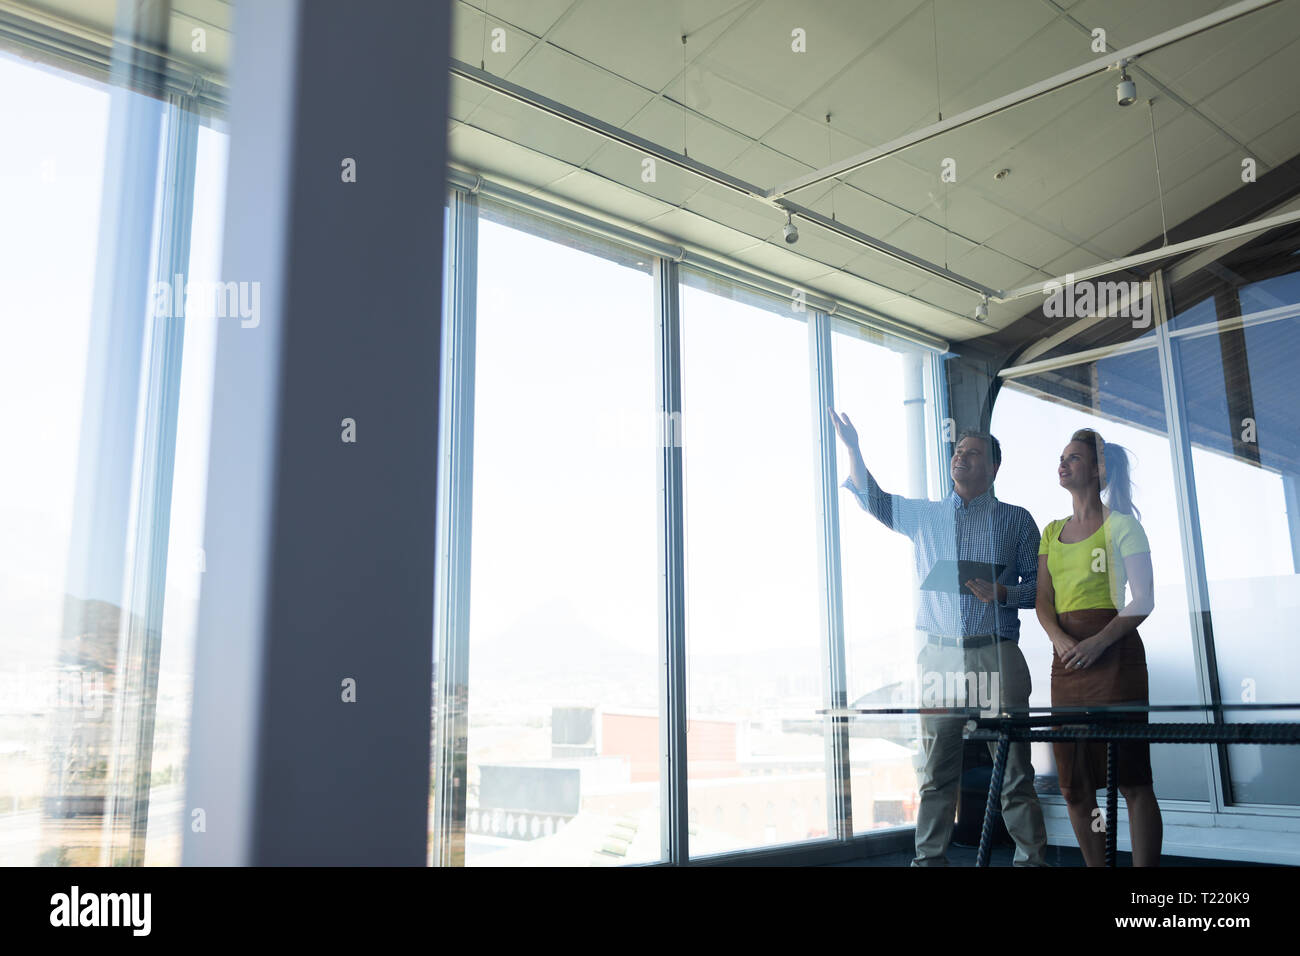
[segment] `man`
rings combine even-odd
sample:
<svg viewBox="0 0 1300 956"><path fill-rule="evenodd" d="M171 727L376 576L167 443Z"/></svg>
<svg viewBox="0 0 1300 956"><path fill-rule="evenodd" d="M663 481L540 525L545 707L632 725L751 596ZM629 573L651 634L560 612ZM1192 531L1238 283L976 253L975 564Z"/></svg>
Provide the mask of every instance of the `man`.
<svg viewBox="0 0 1300 956"><path fill-rule="evenodd" d="M1018 610L1035 607L1039 532L1028 510L998 501L990 490L1001 462L1000 443L987 433L963 432L950 461L954 491L943 502L908 498L883 491L868 470L861 454L857 431L847 416L829 409L837 433L851 457L852 472L843 484L881 524L913 540L918 581L925 582L937 562L974 561L988 567L983 577L972 576L948 590L921 589L917 625L925 640L918 657L923 707L954 706L1009 712L1027 708L1031 685L1027 664L1018 647ZM946 852L952 833L962 765L962 716L921 716L925 763L919 774L920 805L917 816L915 866L948 865ZM1045 866L1045 825L1035 789L1028 742L1010 744L1002 794L1003 819L1016 844L1015 866ZM942 688L944 700L933 700L935 688ZM1005 566L999 575L993 575L995 565Z"/></svg>

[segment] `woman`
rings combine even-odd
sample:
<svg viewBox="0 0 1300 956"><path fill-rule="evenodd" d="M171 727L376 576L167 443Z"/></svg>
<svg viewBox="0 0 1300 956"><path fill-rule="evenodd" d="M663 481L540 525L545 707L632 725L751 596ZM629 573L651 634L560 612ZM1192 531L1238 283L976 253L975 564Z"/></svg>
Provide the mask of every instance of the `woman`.
<svg viewBox="0 0 1300 956"><path fill-rule="evenodd" d="M1059 458L1058 481L1073 497L1072 515L1047 524L1040 543L1036 607L1038 618L1054 647L1051 681L1052 706L1059 707L1148 703L1148 680L1144 648L1136 628L1153 611L1152 570L1149 545L1132 502L1128 454L1117 445L1108 445L1091 428L1075 432ZM1086 865L1104 866L1105 835L1094 823L1098 816L1096 790L1106 784L1106 742L1053 742L1061 790ZM1149 744L1141 740L1117 743L1117 784L1128 806L1134 866L1157 866L1162 840L1162 821L1152 786ZM1147 714L1135 712L1130 719L1145 723ZM1133 597L1124 603L1126 582ZM1102 505L1101 490L1106 489L1106 505Z"/></svg>

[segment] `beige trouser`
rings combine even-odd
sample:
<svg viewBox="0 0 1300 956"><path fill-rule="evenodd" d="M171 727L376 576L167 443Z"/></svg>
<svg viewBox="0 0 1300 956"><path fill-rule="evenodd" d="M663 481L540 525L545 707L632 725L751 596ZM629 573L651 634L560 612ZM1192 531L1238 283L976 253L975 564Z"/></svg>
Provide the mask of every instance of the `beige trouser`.
<svg viewBox="0 0 1300 956"><path fill-rule="evenodd" d="M918 656L923 706L977 706L986 711L1017 711L1028 707L1032 681L1024 658L1016 643L1003 641L970 650L926 643ZM924 764L919 773L920 804L917 813L915 866L949 865L946 852L954 826L962 765L964 717L921 717ZM1009 747L1001 796L1002 817L1016 845L1014 866L1043 866L1046 837L1041 807L1037 798L1028 742L1012 742ZM940 686L944 689L944 700L933 699ZM989 743L990 753L995 754L997 744Z"/></svg>

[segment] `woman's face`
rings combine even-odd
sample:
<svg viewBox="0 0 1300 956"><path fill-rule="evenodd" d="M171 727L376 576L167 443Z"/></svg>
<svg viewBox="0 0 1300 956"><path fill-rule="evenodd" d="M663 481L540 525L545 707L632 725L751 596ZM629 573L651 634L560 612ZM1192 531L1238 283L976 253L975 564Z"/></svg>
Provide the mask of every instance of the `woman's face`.
<svg viewBox="0 0 1300 956"><path fill-rule="evenodd" d="M1098 479L1098 471L1090 446L1083 441L1070 441L1061 454L1058 469L1059 482L1062 487L1073 490L1085 488Z"/></svg>

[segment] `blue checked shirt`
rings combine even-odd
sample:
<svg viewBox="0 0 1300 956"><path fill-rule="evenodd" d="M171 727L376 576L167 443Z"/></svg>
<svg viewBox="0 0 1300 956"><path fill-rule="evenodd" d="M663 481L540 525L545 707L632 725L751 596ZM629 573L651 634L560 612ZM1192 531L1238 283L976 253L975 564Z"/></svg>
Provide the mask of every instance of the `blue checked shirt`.
<svg viewBox="0 0 1300 956"><path fill-rule="evenodd" d="M850 478L843 483L863 508L889 528L912 539L918 586L936 562L943 560L971 560L1007 566L997 581L1007 587L1006 601L985 603L968 593L953 594L921 589L916 628L927 633L945 636L997 635L1018 643L1019 631L1018 608L1034 608L1040 535L1033 518L1026 509L1001 502L989 490L967 504L954 490L943 502L908 498L886 492L868 475L868 488L859 490Z"/></svg>

